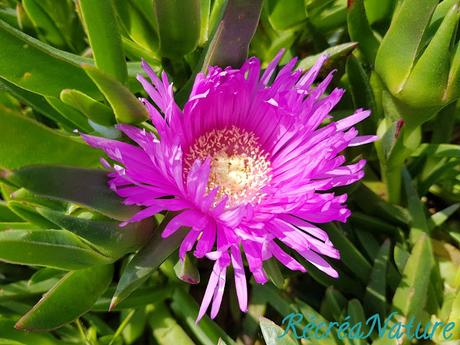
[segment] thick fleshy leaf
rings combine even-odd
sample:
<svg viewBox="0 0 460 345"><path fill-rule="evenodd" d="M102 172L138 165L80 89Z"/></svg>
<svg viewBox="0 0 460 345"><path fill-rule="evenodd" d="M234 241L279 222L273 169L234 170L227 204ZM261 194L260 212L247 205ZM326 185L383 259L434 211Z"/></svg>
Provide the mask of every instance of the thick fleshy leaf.
<svg viewBox="0 0 460 345"><path fill-rule="evenodd" d="M350 84L351 88L351 92L355 108L363 108L375 110L376 108L375 100L373 90L370 84L369 77L366 72L358 58L352 55L347 61L346 68L346 72L349 79ZM374 120L378 115L374 111L370 120ZM366 121L366 123L373 123L370 121ZM373 127L374 132L376 127Z"/></svg>
<svg viewBox="0 0 460 345"><path fill-rule="evenodd" d="M22 3L25 10L28 16L32 22L39 35L46 41L52 45L56 47L64 49L66 47L66 43L62 33L56 25L56 24L50 16L46 11L41 5L40 1L34 0L23 0Z"/></svg>
<svg viewBox="0 0 460 345"><path fill-rule="evenodd" d="M263 268L268 277L276 287L281 289L283 287L284 283L284 278L279 266L279 265L276 259L272 258L270 258L270 259L263 262Z"/></svg>
<svg viewBox="0 0 460 345"><path fill-rule="evenodd" d="M363 54L369 64L374 64L375 59L379 46L379 42L370 26L366 15L365 6L365 0L354 0L349 2L351 4L348 9L348 30L351 40L355 41L359 43L359 49Z"/></svg>
<svg viewBox="0 0 460 345"><path fill-rule="evenodd" d="M0 167L11 169L19 168L26 165L37 164L61 164L77 166L95 166L99 158L99 153L92 148L82 143L77 142L70 137L56 132L28 118L8 112L4 112L0 118L0 131L2 134L0 141Z"/></svg>
<svg viewBox="0 0 460 345"><path fill-rule="evenodd" d="M36 111L55 122L63 128L70 132L74 130L75 124L70 121L65 117L63 116L50 105L43 96L40 95L19 87L15 85L4 79L0 79L0 86L20 100L31 107Z"/></svg>
<svg viewBox="0 0 460 345"><path fill-rule="evenodd" d="M2 318L0 320L0 337L3 339L7 339L6 345L18 345L13 343L16 341L20 343L18 344L28 345L32 344L37 345L63 345L60 341L49 333L46 334L30 333L13 329L16 321L12 319Z"/></svg>
<svg viewBox="0 0 460 345"><path fill-rule="evenodd" d="M27 202L10 200L8 203L8 207L15 213L25 221L31 224L35 225L34 229L38 228L47 229L53 229L58 227L56 225L37 213L33 205Z"/></svg>
<svg viewBox="0 0 460 345"><path fill-rule="evenodd" d="M247 57L248 53L249 45L257 27L262 7L262 0L245 1L243 0L228 1L224 15L211 42L205 58L205 67L211 65L240 67L243 62Z"/></svg>
<svg viewBox="0 0 460 345"><path fill-rule="evenodd" d="M157 55L158 47L158 38L154 30L153 24L152 26L147 17L153 17L153 1L143 4L138 1L115 0L114 2L117 14L121 20L120 21L121 26L126 34L135 42L149 52L149 55ZM141 10L137 9L141 6Z"/></svg>
<svg viewBox="0 0 460 345"><path fill-rule="evenodd" d="M68 105L62 102L58 98L47 96L49 97L45 97L46 101L59 113L65 118L74 124L71 128L86 132L87 133L92 131L91 127L88 123L88 119L79 111Z"/></svg>
<svg viewBox="0 0 460 345"><path fill-rule="evenodd" d="M111 308L115 307L119 303L128 296L146 280L173 252L177 250L184 237L187 234L185 230L178 231L169 237L163 239L161 235L162 230L166 222L163 222L161 226L155 230L154 235L146 245L133 257L124 270L119 282L111 304Z"/></svg>
<svg viewBox="0 0 460 345"><path fill-rule="evenodd" d="M3 284L0 293L0 302L11 301L18 301L25 300L28 298L40 295L44 293L54 286L60 278L64 273L60 271L52 269L44 268L44 270L52 270L55 276L49 276L41 281L35 282L30 280L28 281L18 281L8 284ZM56 272L62 273L60 276L56 275ZM36 272L40 272L40 270Z"/></svg>
<svg viewBox="0 0 460 345"><path fill-rule="evenodd" d="M177 322L175 318L169 311L167 307L164 303L156 303L149 309L148 321L153 333L155 339L159 345L179 344L188 345L193 345L195 344L180 325Z"/></svg>
<svg viewBox="0 0 460 345"><path fill-rule="evenodd" d="M426 302L428 288L432 270L434 267L434 260L431 242L426 234L421 234L408 259L403 272L403 277L399 286L395 293L393 300L393 305L403 316L414 316L416 320L420 318Z"/></svg>
<svg viewBox="0 0 460 345"><path fill-rule="evenodd" d="M320 308L321 313L325 318L332 319L340 320L342 316L347 303L347 300L340 291L331 286L331 287L327 288L321 306L321 310Z"/></svg>
<svg viewBox="0 0 460 345"><path fill-rule="evenodd" d="M361 280L364 283L368 282L369 275L371 271L371 266L361 253L349 239L347 238L342 230L336 226L332 224L327 224L327 230L331 240L340 252L341 259L343 263L355 273Z"/></svg>
<svg viewBox="0 0 460 345"><path fill-rule="evenodd" d="M381 317L384 317L386 313L386 274L390 251L390 241L386 240L380 248L375 259L371 274L369 283L367 287L364 299L365 306L372 316L373 313L379 313Z"/></svg>
<svg viewBox="0 0 460 345"><path fill-rule="evenodd" d="M210 26L211 4L211 0L203 0L201 1L200 2L200 37L199 44L200 46L204 45L207 41L209 36Z"/></svg>
<svg viewBox="0 0 460 345"><path fill-rule="evenodd" d="M60 99L65 103L77 109L82 113L89 119L97 123L102 125L109 126L113 125L115 121L114 115L111 109L107 106L97 101L85 94L77 90L66 89L62 91L60 95Z"/></svg>
<svg viewBox="0 0 460 345"><path fill-rule="evenodd" d="M160 48L162 55L172 58L178 58L194 50L199 42L200 36L200 0L184 0L180 2L172 1L153 0L154 10L157 23L157 30L160 42Z"/></svg>
<svg viewBox="0 0 460 345"><path fill-rule="evenodd" d="M137 207L123 205L120 197L108 187L108 182L107 173L102 170L77 168L57 166L37 165L22 168L12 173L8 178L13 183L41 196L74 203L93 209L105 215L118 220L126 220L139 210Z"/></svg>
<svg viewBox="0 0 460 345"><path fill-rule="evenodd" d="M41 331L54 329L74 320L91 309L96 300L104 293L112 279L113 269L113 265L103 265L82 270L74 271L67 273L52 289L48 291L36 305L16 323L16 328L32 331Z"/></svg>
<svg viewBox="0 0 460 345"><path fill-rule="evenodd" d="M392 94L398 94L403 88L409 76L421 44L424 32L430 20L432 14L439 1L437 0L405 0L400 7L393 19L390 27L383 40L377 53L375 66L376 70L385 83Z"/></svg>
<svg viewBox="0 0 460 345"><path fill-rule="evenodd" d="M444 105L448 100L444 100L449 75L452 37L455 35L459 17L459 9L458 5L454 5L446 15L440 27L421 56L417 61L411 73L398 97L406 103L414 107L432 107ZM428 116L432 114L428 113Z"/></svg>
<svg viewBox="0 0 460 345"><path fill-rule="evenodd" d="M361 303L358 299L354 299L349 302L348 307L348 314L350 317L350 323L354 325L359 324L363 326L359 329L361 334L368 334L369 331L366 322L366 318L363 307ZM364 345L369 344L364 339L360 339L358 335L355 339L353 343L355 345ZM358 332L353 334L359 334Z"/></svg>
<svg viewBox="0 0 460 345"><path fill-rule="evenodd" d="M303 59L299 62L298 67L304 71L306 71L313 67L320 57L325 55L329 56L327 60L323 67L323 73L327 73L331 70L335 68L339 62L344 60L356 48L358 44L355 42L348 42L350 43L345 43L335 46L329 48L325 50L319 54L309 56Z"/></svg>
<svg viewBox="0 0 460 345"><path fill-rule="evenodd" d="M173 291L173 287L168 285L163 287L153 286L152 287L140 288L135 291L128 297L121 302L117 306L112 308L112 311L118 311L125 310L133 308L138 308L143 307L154 302L161 302L172 297ZM103 296L99 298L92 308L92 310L106 312L109 310L110 304L115 288L109 288L104 294Z"/></svg>
<svg viewBox="0 0 460 345"><path fill-rule="evenodd" d="M115 220L99 217L92 216L89 212L85 212L77 216L71 216L60 212L45 208L38 208L37 211L43 216L64 229L68 230L83 238L91 243L100 251L106 255L117 258L127 253L136 251L144 245L150 239L154 225L154 221L150 218L141 222L131 223L122 228L120 226L120 222Z"/></svg>
<svg viewBox="0 0 460 345"><path fill-rule="evenodd" d="M414 245L421 233L429 233L429 228L427 218L425 212L425 207L420 199L413 181L406 168L403 171L403 179L406 195L408 205L408 209L411 216L411 221L410 226L411 230L410 235L410 239Z"/></svg>
<svg viewBox="0 0 460 345"><path fill-rule="evenodd" d="M0 20L0 57L2 64L0 64L0 76L14 84L33 92L46 96L59 97L61 90L67 88L80 90L93 97L101 97L96 87L79 67L77 61L81 63L87 60L54 48L43 43L17 30Z"/></svg>
<svg viewBox="0 0 460 345"><path fill-rule="evenodd" d="M199 342L201 344L212 345L217 343L219 338L221 338L229 345L237 345L230 336L228 336L224 330L206 315L200 320L198 324L196 323L196 319L199 310L199 306L191 295L181 287L177 287L174 291L172 298L171 308L176 316L187 326L190 331Z"/></svg>
<svg viewBox="0 0 460 345"><path fill-rule="evenodd" d="M265 5L267 9L269 21L276 30L285 30L290 28L300 23L306 19L306 13L304 4L304 0L286 0L284 1L268 0Z"/></svg>
<svg viewBox="0 0 460 345"><path fill-rule="evenodd" d="M198 270L193 260L187 253L182 261L180 258L174 267L174 271L179 279L190 284L198 284L200 281L200 275Z"/></svg>
<svg viewBox="0 0 460 345"><path fill-rule="evenodd" d="M460 145L446 144L421 144L413 154L411 155L412 157L429 156L436 158L455 158L460 159Z"/></svg>
<svg viewBox="0 0 460 345"><path fill-rule="evenodd" d="M25 230L16 229L12 230L5 230L0 232L0 260L11 263L20 264L44 266L67 270L81 269L96 265L106 264L112 261L110 258L102 255L81 241L76 235L64 230Z"/></svg>
<svg viewBox="0 0 460 345"><path fill-rule="evenodd" d="M148 116L146 109L127 87L126 87L118 81L92 65L84 64L82 66L85 71L97 85L112 107L118 122L127 123L137 123L146 120Z"/></svg>
<svg viewBox="0 0 460 345"><path fill-rule="evenodd" d="M260 321L260 326L264 340L267 345L296 345L299 343L288 335L282 336L285 332L283 329L267 318L261 317L259 321Z"/></svg>
<svg viewBox="0 0 460 345"><path fill-rule="evenodd" d="M317 324L323 323L327 324L328 322L323 316L312 307L301 300L296 298L295 303L298 307L299 311L304 317L306 322L313 322ZM318 335L322 337L322 339L318 339L318 345L337 345L342 343L337 339L337 335L334 331L330 335L326 336L326 329L320 328L318 331Z"/></svg>
<svg viewBox="0 0 460 345"><path fill-rule="evenodd" d="M80 9L86 30L92 50L97 68L106 74L124 84L127 79L127 68L122 47L120 34L114 7L112 0L100 0L96 1L90 0L79 0Z"/></svg>

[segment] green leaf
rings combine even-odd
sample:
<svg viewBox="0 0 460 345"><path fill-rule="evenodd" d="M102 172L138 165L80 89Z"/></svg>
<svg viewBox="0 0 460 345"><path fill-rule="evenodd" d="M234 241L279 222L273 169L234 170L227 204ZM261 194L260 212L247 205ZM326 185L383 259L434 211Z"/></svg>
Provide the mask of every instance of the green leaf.
<svg viewBox="0 0 460 345"><path fill-rule="evenodd" d="M378 252L372 270L369 283L367 287L365 296L364 297L364 304L369 312L368 314L379 313L382 318L386 315L386 274L390 251L390 240L385 240Z"/></svg>
<svg viewBox="0 0 460 345"><path fill-rule="evenodd" d="M123 319L127 317L130 313L134 311L134 313L124 328L122 332L123 338L127 344L132 344L137 340L144 334L147 321L147 315L144 307L137 309L129 309L121 312L120 315Z"/></svg>
<svg viewBox="0 0 460 345"><path fill-rule="evenodd" d="M114 6L112 0L100 0L96 1L90 0L80 0L79 2L82 16L94 57L96 65L100 70L112 78L123 84L127 79L127 68L122 47L120 34L115 14Z"/></svg>
<svg viewBox="0 0 460 345"><path fill-rule="evenodd" d="M282 1L272 0L268 0L265 4L268 11L268 16L269 20L273 27L277 30L285 30L290 28L298 24L306 19L306 14L303 0L288 0Z"/></svg>
<svg viewBox="0 0 460 345"><path fill-rule="evenodd" d="M369 275L371 271L371 266L361 253L339 228L335 226L331 223L332 224L327 224L326 228L331 240L334 244L339 250L341 254L341 260L351 271L355 273L358 278L364 283L368 282Z"/></svg>
<svg viewBox="0 0 460 345"><path fill-rule="evenodd" d="M357 46L357 42L348 42L350 43L345 43L335 46L329 48L325 50L319 54L309 56L303 59L299 62L298 67L304 71L308 70L313 67L318 60L322 55L327 55L328 59L323 67L327 71L334 69L338 62L348 57Z"/></svg>
<svg viewBox="0 0 460 345"><path fill-rule="evenodd" d="M149 309L148 321L153 333L153 335L159 345L179 344L188 345L194 345L194 343L181 326L177 322L164 303L156 303Z"/></svg>
<svg viewBox="0 0 460 345"><path fill-rule="evenodd" d="M169 1L153 0L154 10L157 26L157 30L160 42L160 48L162 55L171 58L178 58L192 51L197 47L200 37L200 0Z"/></svg>
<svg viewBox="0 0 460 345"><path fill-rule="evenodd" d="M383 199L364 184L362 183L356 188L355 188L351 194L355 202L365 211L365 215L369 216L371 215L388 221L396 225L407 225L410 221L410 216L408 212L401 207L389 203Z"/></svg>
<svg viewBox="0 0 460 345"><path fill-rule="evenodd" d="M6 202L2 200L0 200L0 220L3 222L17 222L21 221L21 218L19 217L13 212L9 209ZM3 199L6 197L4 196L1 198Z"/></svg>
<svg viewBox="0 0 460 345"><path fill-rule="evenodd" d="M16 281L10 284L2 285L0 292L0 302L11 301L16 301L25 300L33 296L41 295L47 291L59 280L56 276L56 272L63 272L52 269L55 275L54 277L48 276L47 279L38 282L24 281ZM45 270L49 270L46 267ZM42 272L40 270L36 272Z"/></svg>
<svg viewBox="0 0 460 345"><path fill-rule="evenodd" d="M284 282L284 278L281 271L278 263L276 259L272 258L270 258L270 259L263 262L263 266L264 270L268 277L273 283L277 288L283 288Z"/></svg>
<svg viewBox="0 0 460 345"><path fill-rule="evenodd" d="M22 3L26 13L32 22L40 37L41 37L52 45L63 49L67 46L64 38L61 32L58 28L53 20L46 11L41 5L40 1L34 0L23 0Z"/></svg>
<svg viewBox="0 0 460 345"><path fill-rule="evenodd" d="M414 107L433 107L445 104L446 100L444 98L447 85L450 66L451 46L452 37L455 36L456 29L459 17L459 8L457 3L450 10L445 17L440 27L426 49L416 63L402 90L399 94L399 98L403 100L408 104Z"/></svg>
<svg viewBox="0 0 460 345"><path fill-rule="evenodd" d="M9 180L18 185L23 187L40 196L75 203L97 211L109 217L119 220L126 220L140 209L136 207L123 205L120 197L108 187L108 180L107 173L102 170L77 168L56 166L41 165L39 166L31 166L22 168L14 172L9 176Z"/></svg>
<svg viewBox="0 0 460 345"><path fill-rule="evenodd" d="M75 141L71 137L56 132L28 118L11 113L4 112L0 118L0 131L2 134L0 141L0 166L9 169L14 169L33 164L61 164L79 166L94 166L98 163L99 155L98 151L85 144Z"/></svg>
<svg viewBox="0 0 460 345"><path fill-rule="evenodd" d="M178 278L183 281L190 284L198 284L200 281L200 275L198 270L193 260L190 255L186 254L183 261L179 259L174 267L174 270Z"/></svg>
<svg viewBox="0 0 460 345"><path fill-rule="evenodd" d="M380 43L374 34L367 18L365 8L365 0L354 0L350 1L351 5L348 10L348 15L347 19L348 23L348 30L351 40L359 43L359 49L363 54L369 64L373 65L375 60Z"/></svg>
<svg viewBox="0 0 460 345"><path fill-rule="evenodd" d="M153 219L150 218L143 221L129 224L122 228L120 226L120 222L110 219L99 217L95 217L87 211L77 216L71 216L54 210L43 208L38 208L37 211L43 216L64 229L68 230L83 238L96 247L99 251L108 256L118 258L130 252L134 252L143 246L150 239L154 225Z"/></svg>
<svg viewBox="0 0 460 345"><path fill-rule="evenodd" d="M199 306L191 295L181 287L177 287L174 291L172 299L171 308L176 315L185 323L190 331L199 342L200 344L207 345L213 345L217 343L219 338L221 338L229 345L237 345L228 334L206 315L202 318L198 324L195 321L198 314Z"/></svg>
<svg viewBox="0 0 460 345"><path fill-rule="evenodd" d="M146 280L179 246L186 234L185 229L181 229L172 235L166 238L162 238L161 233L168 221L167 217L155 231L153 236L150 240L128 263L121 277L111 303L111 308L115 306L128 296Z"/></svg>
<svg viewBox="0 0 460 345"><path fill-rule="evenodd" d="M204 69L211 65L240 67L248 55L249 44L256 30L260 15L263 1L259 0L248 1L240 0L230 1L226 7L224 15L210 44L205 58Z"/></svg>
<svg viewBox="0 0 460 345"><path fill-rule="evenodd" d="M83 131L87 133L92 132L92 128L88 123L88 119L79 111L68 105L62 102L58 98L52 97L45 97L46 101L57 111L64 117L68 120L73 123L72 128Z"/></svg>
<svg viewBox="0 0 460 345"><path fill-rule="evenodd" d="M405 316L414 316L416 320L421 320L421 314L424 308L426 301L429 283L430 283L431 272L434 267L434 260L431 242L428 236L422 233L419 237L405 266L403 273L403 277L395 293L393 300L393 305L399 313Z"/></svg>
<svg viewBox="0 0 460 345"><path fill-rule="evenodd" d="M273 307L278 313L282 315L286 315L299 310L296 305L292 300L273 285L271 284L266 284L264 285L258 284L251 280L252 288L252 294L258 296L259 301L263 301Z"/></svg>
<svg viewBox="0 0 460 345"><path fill-rule="evenodd" d="M419 197L416 188L406 168L403 171L403 179L406 195L408 205L408 209L411 216L411 221L410 226L411 228L410 237L411 240L414 245L421 233L428 233L429 229L424 206Z"/></svg>
<svg viewBox="0 0 460 345"><path fill-rule="evenodd" d="M77 90L71 90L67 89L62 91L60 95L60 99L65 103L77 109L82 113L89 119L99 124L106 126L112 126L115 122L114 114L110 108L103 104L97 101L85 94Z"/></svg>
<svg viewBox="0 0 460 345"><path fill-rule="evenodd" d="M93 97L101 97L96 87L80 68L77 61L80 63L86 60L66 52L56 49L41 42L17 30L0 20L0 45L2 48L0 51L0 77L5 79L18 86L33 92L46 96L59 97L60 91L67 88L72 89L77 89Z"/></svg>
<svg viewBox="0 0 460 345"><path fill-rule="evenodd" d="M200 36L199 45L202 46L207 42L209 37L209 33L212 29L212 27L210 31L210 26L211 4L211 0L201 0L200 3Z"/></svg>
<svg viewBox="0 0 460 345"><path fill-rule="evenodd" d="M424 32L430 21L431 16L439 1L437 0L406 0L401 3L400 8L394 16L390 27L382 41L376 57L376 70L385 83L392 94L398 94L403 88L409 76L421 44Z"/></svg>
<svg viewBox="0 0 460 345"><path fill-rule="evenodd" d="M116 0L114 2L117 13L120 19L120 22L124 30L134 42L148 51L150 55L158 55L154 53L158 51L158 38L153 28L144 14L149 8L151 11L150 16L153 16L153 1L149 2L149 7L143 7L142 4L136 4L136 1ZM139 5L142 9L142 11L138 10Z"/></svg>
<svg viewBox="0 0 460 345"><path fill-rule="evenodd" d="M119 82L92 65L85 64L81 66L96 84L107 99L112 107L118 122L127 123L136 123L144 121L148 118L148 114L145 108L131 92L129 89Z"/></svg>
<svg viewBox="0 0 460 345"><path fill-rule="evenodd" d="M36 111L60 125L65 129L70 132L74 130L75 125L57 111L46 101L44 97L38 94L28 91L13 84L4 79L0 79L0 86L20 100L31 107Z"/></svg>
<svg viewBox="0 0 460 345"><path fill-rule="evenodd" d="M351 317L350 322L351 325L361 324L362 326L360 330L363 334L368 334L368 328L366 323L366 319L363 307L359 300L353 298L348 304L348 315ZM363 345L368 343L363 339L356 337L352 341L354 345ZM354 332L355 335L360 333ZM352 334L351 331L350 329L350 334Z"/></svg>
<svg viewBox="0 0 460 345"><path fill-rule="evenodd" d="M67 274L49 291L41 299L32 309L17 322L16 328L32 331L41 331L54 329L74 320L89 310L95 302L104 292L112 280L113 270L113 265L104 265L71 272Z"/></svg>
<svg viewBox="0 0 460 345"><path fill-rule="evenodd" d="M327 288L325 294L324 298L322 302L320 311L323 316L331 320L335 320L339 321L343 319L344 315L344 311L347 303L347 301L340 291L331 286L331 287Z"/></svg>
<svg viewBox="0 0 460 345"><path fill-rule="evenodd" d="M30 223L24 222L0 222L0 232L1 230L18 229L35 229L38 227L35 225Z"/></svg>
<svg viewBox="0 0 460 345"><path fill-rule="evenodd" d="M451 216L458 210L460 209L460 203L456 203L456 204L451 205L437 212L431 216L431 220L433 224L434 227L438 227L440 226Z"/></svg>
<svg viewBox="0 0 460 345"><path fill-rule="evenodd" d="M115 307L110 310L115 311L120 311L129 309L134 308L138 308L143 307L154 302L161 302L167 299L171 298L174 290L172 286L163 286L165 287L151 286L153 287L140 288L135 291L128 297L122 301ZM106 312L109 310L111 299L116 289L109 288L103 296L97 300L97 302L93 305L92 310L102 312Z"/></svg>
<svg viewBox="0 0 460 345"><path fill-rule="evenodd" d="M12 342L13 341L18 341L26 345L32 344L35 345L65 345L50 334L44 334L30 333L13 329L16 321L4 318L0 318L0 331L1 337L7 339ZM15 343L6 343L9 345L13 345Z"/></svg>
<svg viewBox="0 0 460 345"><path fill-rule="evenodd" d="M446 144L421 144L417 149L417 150L413 152L411 156L416 157L428 156L438 158L460 158L460 145Z"/></svg>
<svg viewBox="0 0 460 345"><path fill-rule="evenodd" d="M280 336L284 334L284 330L272 321L266 318L262 317L260 319L260 326L262 333L264 339L267 345L296 345L299 343L292 338L292 337L288 335L281 337Z"/></svg>
<svg viewBox="0 0 460 345"><path fill-rule="evenodd" d="M68 270L86 268L90 266L111 263L111 259L100 254L81 241L76 235L64 230L23 230L15 229L13 230L5 230L0 232L0 260L11 263L20 264L44 266Z"/></svg>
<svg viewBox="0 0 460 345"><path fill-rule="evenodd" d="M8 203L8 207L19 216L24 220L36 226L33 228L41 228L45 229L50 228L54 228L57 226L40 215L36 211L33 205L27 202L10 200Z"/></svg>
<svg viewBox="0 0 460 345"><path fill-rule="evenodd" d="M375 113L376 107L373 90L372 89L369 81L369 77L358 59L353 55L351 55L346 64L346 71L351 88L351 92L355 108L359 108L361 107L374 110L371 119L365 122L366 126L368 124L372 125L372 129L368 126L364 128L370 133L371 130L375 131L374 123L376 123L375 118L379 115Z"/></svg>

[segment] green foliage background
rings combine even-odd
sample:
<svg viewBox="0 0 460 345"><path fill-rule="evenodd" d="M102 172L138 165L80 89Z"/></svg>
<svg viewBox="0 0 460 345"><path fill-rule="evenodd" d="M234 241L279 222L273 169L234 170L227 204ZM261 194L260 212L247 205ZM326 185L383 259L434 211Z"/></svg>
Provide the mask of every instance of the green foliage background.
<svg viewBox="0 0 460 345"><path fill-rule="evenodd" d="M412 316L421 321L460 322L460 217L460 141L458 101L460 94L459 0L118 0L0 0L0 231L0 344L20 345L89 344L250 344L389 345L409 342L381 338L342 340L335 335L319 340L277 339L284 315L301 311L309 321L343 321L348 314L354 324L378 312L383 318L395 309L403 322ZM136 79L142 57L158 72L165 71L174 82L178 103L185 102L195 74L210 65L237 66L250 54L259 57L265 66L282 47L287 49L282 62L299 55L299 69L308 70L323 51L331 56L321 74L337 68L333 84L348 90L333 114L336 120L358 108L371 108L373 116L359 127L362 134L378 134L382 139L372 146L347 151L350 161L364 156L369 162L364 181L346 189L353 214L349 223L324 225L335 245L341 250L342 261L333 263L340 273L340 279L331 279L304 261L309 270L307 274L290 273L271 261L264 267L272 282L263 286L251 283L249 313L239 313L233 286L228 287L220 315L215 321L205 318L195 325L198 305L211 269L206 262L177 264L178 236L161 241L158 230L170 219L164 214L120 230L118 224L138 209L121 205L120 199L107 188L105 174L98 161L100 153L84 144L76 131L120 139L120 134L113 126L116 122L133 123L150 130L146 112L135 96L145 96ZM199 282L201 273L202 284L191 286L179 280L185 276ZM438 333L430 343L443 344L444 340ZM449 344L460 343L459 328Z"/></svg>

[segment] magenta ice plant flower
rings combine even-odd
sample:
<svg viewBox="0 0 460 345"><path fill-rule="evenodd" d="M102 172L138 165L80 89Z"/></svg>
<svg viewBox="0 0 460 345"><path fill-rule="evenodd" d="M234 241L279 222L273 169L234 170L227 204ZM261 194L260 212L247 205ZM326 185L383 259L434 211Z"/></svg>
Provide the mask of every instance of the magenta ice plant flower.
<svg viewBox="0 0 460 345"><path fill-rule="evenodd" d="M196 77L189 99L181 110L174 100L173 87L164 72L160 79L146 62L141 63L151 82L141 76L137 76L154 104L142 98L157 133L124 124L116 126L132 140L133 144L87 135L83 138L92 146L103 149L115 163L110 174L110 187L123 198L125 204L143 206L142 210L126 222L136 222L166 210L176 214L161 233L164 239L177 231L187 231L178 253L182 261L189 250L198 258L208 257L214 263L198 316L199 321L212 303L210 315L213 319L219 311L225 287L227 269L232 265L240 310L247 311L247 287L244 260L257 283L268 282L262 263L273 257L289 269L305 272L305 268L288 251L293 250L326 274L336 278L339 274L323 257L339 259L339 252L330 241L327 233L314 224L336 221L345 222L350 214L346 206L347 194L337 195L330 189L351 184L363 177L364 159L352 164L345 164L344 149L374 141L375 136L359 136L354 125L369 116L369 111L359 110L349 117L324 124L334 106L340 101L344 91L337 88L326 94L326 89L334 76L332 72L317 85L313 85L325 60L325 55L306 73L295 69L295 58L275 73L282 55L281 51L262 73L260 61L254 57L248 59L240 69L210 67L207 74L199 73Z"/></svg>

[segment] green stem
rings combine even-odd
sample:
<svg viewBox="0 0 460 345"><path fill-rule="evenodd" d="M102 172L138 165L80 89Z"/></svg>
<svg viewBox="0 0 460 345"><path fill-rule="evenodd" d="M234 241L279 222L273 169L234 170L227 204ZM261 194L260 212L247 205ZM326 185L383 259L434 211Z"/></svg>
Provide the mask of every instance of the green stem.
<svg viewBox="0 0 460 345"><path fill-rule="evenodd" d="M407 124L402 128L396 143L386 163L384 178L388 193L388 199L390 203L399 204L401 200L402 172L405 162L405 161L415 149L419 146L421 139L421 126L411 126Z"/></svg>

